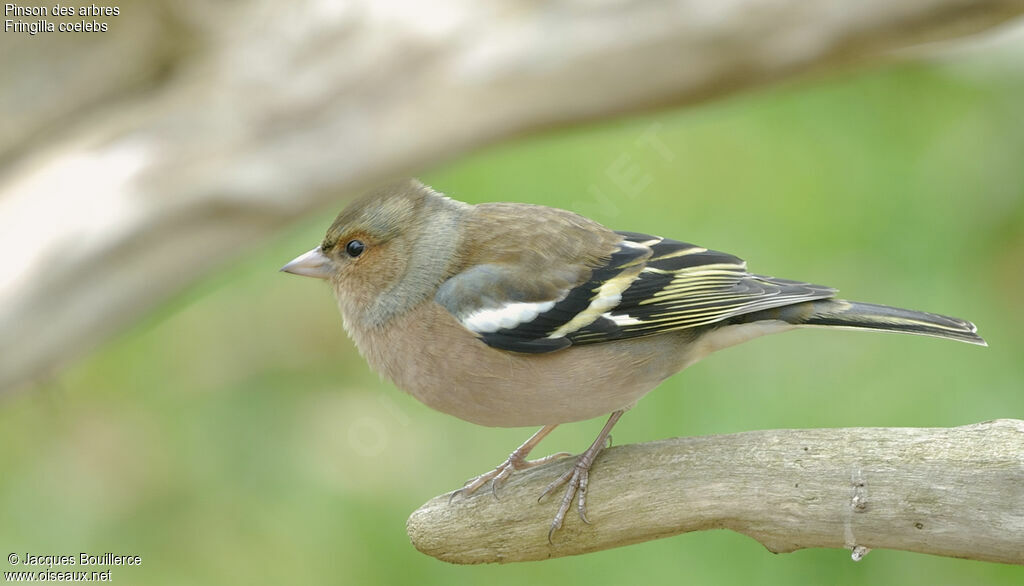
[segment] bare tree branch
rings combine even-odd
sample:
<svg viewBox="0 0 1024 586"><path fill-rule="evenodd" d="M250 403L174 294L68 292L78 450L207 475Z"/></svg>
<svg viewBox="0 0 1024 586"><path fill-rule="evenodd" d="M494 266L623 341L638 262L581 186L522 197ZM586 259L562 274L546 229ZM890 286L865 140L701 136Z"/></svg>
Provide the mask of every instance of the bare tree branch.
<svg viewBox="0 0 1024 586"><path fill-rule="evenodd" d="M610 448L601 454L592 471L588 500L589 526L571 514L551 546L546 536L556 505L548 499L538 504L537 497L546 485L573 464L568 459L515 474L495 499L487 489L468 497L442 495L426 503L409 518L406 530L417 549L445 561L463 564L526 561L586 553L698 530L726 528L748 535L778 553L813 547L850 548L856 560L875 547L1024 565L1024 420L998 420L956 428L866 428L758 431L731 435L676 439Z"/></svg>
<svg viewBox="0 0 1024 586"><path fill-rule="evenodd" d="M448 0L444 2L359 1L330 3L300 0L285 7L270 0L242 0L230 3L158 3L129 10L102 36L1 37L2 54L12 56L0 94L5 111L16 112L0 132L0 389L23 384L68 362L219 264L304 213L331 204L387 176L396 176L497 140L547 126L567 124L665 104L690 102L842 62L877 58L896 48L985 29L1024 11L1024 0L821 0L699 0L603 3Z"/></svg>

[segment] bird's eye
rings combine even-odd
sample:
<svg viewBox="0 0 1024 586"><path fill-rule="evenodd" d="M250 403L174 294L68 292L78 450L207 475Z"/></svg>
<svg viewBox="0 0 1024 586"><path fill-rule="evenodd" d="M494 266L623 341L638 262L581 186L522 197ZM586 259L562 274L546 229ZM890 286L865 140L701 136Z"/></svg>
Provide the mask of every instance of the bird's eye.
<svg viewBox="0 0 1024 586"><path fill-rule="evenodd" d="M365 246L363 242L359 240L352 240L347 243L345 248L346 252L350 257L355 258L361 255L365 251Z"/></svg>

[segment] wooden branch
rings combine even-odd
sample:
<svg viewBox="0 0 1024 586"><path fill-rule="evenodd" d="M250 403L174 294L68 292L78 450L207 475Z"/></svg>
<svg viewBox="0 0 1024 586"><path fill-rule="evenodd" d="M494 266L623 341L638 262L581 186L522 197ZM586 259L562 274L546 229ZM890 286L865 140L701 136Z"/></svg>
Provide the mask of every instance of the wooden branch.
<svg viewBox="0 0 1024 586"><path fill-rule="evenodd" d="M331 205L385 177L402 175L490 142L533 130L668 104L685 103L851 60L865 61L922 41L980 31L1024 11L1024 0L676 0L601 2L505 0L499 3L457 0L442 3L366 0L343 2L242 0L222 5L162 1L126 10L104 35L0 35L0 54L12 55L12 68L0 89L0 104L16 114L0 139L0 390L25 383L67 363L202 275L305 213ZM51 67L77 75L48 75Z"/></svg>
<svg viewBox="0 0 1024 586"><path fill-rule="evenodd" d="M449 495L437 496L411 515L406 528L416 549L442 560L462 564L527 561L586 553L698 530L726 528L748 535L777 553L812 547L841 547L853 550L855 560L877 547L996 562L1024 564L1024 420L998 420L956 428L867 428L758 431L731 435L676 439L610 448L601 454L592 471L587 503L591 525L583 524L572 509L564 527L549 545L546 532L558 503L536 499L546 485L573 464L568 459L515 474L495 499L488 489L449 502Z"/></svg>

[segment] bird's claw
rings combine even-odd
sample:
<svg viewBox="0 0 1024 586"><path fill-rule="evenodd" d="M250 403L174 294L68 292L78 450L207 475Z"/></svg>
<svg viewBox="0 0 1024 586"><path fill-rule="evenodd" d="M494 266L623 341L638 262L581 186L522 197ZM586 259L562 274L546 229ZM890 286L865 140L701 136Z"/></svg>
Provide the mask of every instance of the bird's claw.
<svg viewBox="0 0 1024 586"><path fill-rule="evenodd" d="M591 464L582 455L573 467L547 486L538 499L539 501L563 484L567 484L566 491L549 529L548 538L549 544L553 544L553 534L562 527L566 514L571 506L573 499L577 497L577 507L580 518L585 524L590 524L586 508L586 496L589 479L589 471Z"/></svg>
<svg viewBox="0 0 1024 586"><path fill-rule="evenodd" d="M450 494L449 503L451 503L457 495L463 494L467 496L473 494L489 481L491 485L491 491L495 498L498 498L497 490L503 486L515 471L531 468L561 458L570 456L569 452L561 452L553 454L534 460L527 460L514 451L508 459L493 470L469 480L463 487Z"/></svg>
<svg viewBox="0 0 1024 586"><path fill-rule="evenodd" d="M572 503L574 496L577 497L577 507L580 518L585 524L591 524L587 515L586 500L589 481L589 472L594 462L609 440L611 429L619 419L624 411L620 410L612 413L601 432L589 448L578 457L573 467L547 486L540 496L538 500L542 499L553 490L563 484L567 484L566 490L557 512L551 524L548 535L549 544L553 544L552 540L554 533L562 527L565 516Z"/></svg>
<svg viewBox="0 0 1024 586"><path fill-rule="evenodd" d="M538 502L563 484L567 484L566 490L549 530L548 537L549 544L553 544L553 534L562 527L567 512L576 496L578 512L583 523L590 524L587 512L586 501L589 479L589 472L595 460L610 441L610 431L625 411L619 410L611 414L598 436L588 449L578 457L572 467L547 486L538 498ZM490 481L492 485L492 492L497 498L497 489L517 470L536 466L570 455L563 452L530 461L524 459L537 443L555 428L555 423L541 429L517 449L512 452L507 460L492 471L472 479L461 489L455 491L450 495L449 503L459 494L471 494Z"/></svg>

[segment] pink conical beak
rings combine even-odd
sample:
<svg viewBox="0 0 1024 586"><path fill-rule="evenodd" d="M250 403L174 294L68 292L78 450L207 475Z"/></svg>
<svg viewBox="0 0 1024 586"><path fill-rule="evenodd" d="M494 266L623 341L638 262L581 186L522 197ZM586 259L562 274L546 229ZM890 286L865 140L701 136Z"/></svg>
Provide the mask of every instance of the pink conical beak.
<svg viewBox="0 0 1024 586"><path fill-rule="evenodd" d="M298 275L316 278L325 279L329 278L332 272L332 264L330 258L323 254L319 246L297 257L282 267L280 271Z"/></svg>

